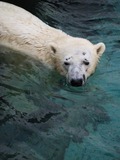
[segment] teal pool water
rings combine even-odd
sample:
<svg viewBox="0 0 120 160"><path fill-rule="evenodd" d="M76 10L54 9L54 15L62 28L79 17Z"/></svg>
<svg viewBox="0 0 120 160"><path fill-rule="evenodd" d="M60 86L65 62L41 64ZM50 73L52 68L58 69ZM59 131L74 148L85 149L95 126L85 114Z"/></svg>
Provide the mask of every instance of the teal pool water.
<svg viewBox="0 0 120 160"><path fill-rule="evenodd" d="M77 0L75 1L49 1L51 0L43 1L34 1L34 6L31 0L29 5L22 6L29 10L41 19L53 26L59 28L72 35L86 38L95 43L102 41L106 44L106 51L102 58L94 75L89 78L85 86L76 88L67 85L65 79L55 72L49 70L39 63L28 57L16 54L4 54L1 49L0 54L0 159L3 160L65 160L120 160L120 3L118 0L112 1L113 0L100 1L98 2L94 0L90 1ZM20 2L11 1L17 4Z"/></svg>

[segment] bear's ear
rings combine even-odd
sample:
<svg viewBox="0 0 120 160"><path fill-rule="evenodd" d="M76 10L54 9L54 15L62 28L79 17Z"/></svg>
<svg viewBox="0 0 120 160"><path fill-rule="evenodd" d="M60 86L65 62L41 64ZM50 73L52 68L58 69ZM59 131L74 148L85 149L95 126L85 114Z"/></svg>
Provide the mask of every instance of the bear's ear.
<svg viewBox="0 0 120 160"><path fill-rule="evenodd" d="M56 54L57 50L56 44L54 43L50 43L50 48L53 54Z"/></svg>
<svg viewBox="0 0 120 160"><path fill-rule="evenodd" d="M102 56L103 52L104 54L105 48L106 48L104 43L101 42L95 45L95 47L96 51L98 55L98 56Z"/></svg>

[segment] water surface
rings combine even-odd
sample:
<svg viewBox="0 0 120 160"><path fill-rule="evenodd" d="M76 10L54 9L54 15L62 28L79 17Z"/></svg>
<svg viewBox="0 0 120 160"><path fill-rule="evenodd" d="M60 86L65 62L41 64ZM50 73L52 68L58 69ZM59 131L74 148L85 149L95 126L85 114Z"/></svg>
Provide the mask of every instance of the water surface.
<svg viewBox="0 0 120 160"><path fill-rule="evenodd" d="M1 49L0 54L0 159L5 160L58 160L120 160L120 62L120 4L119 0L102 0L98 1L94 0L72 0L68 1L56 0L53 1L49 0L44 1L40 0L32 1L32 0L25 4L22 0L20 3L18 0L14 1L8 1L23 7L31 12L48 24L52 26L60 29L73 36L77 36L89 39L94 43L103 42L106 44L106 52L102 57L98 67L94 75L90 78L88 80L85 86L76 88L67 85L64 78L54 71L50 71L38 62L33 60L28 57L21 55L12 53L4 54Z"/></svg>

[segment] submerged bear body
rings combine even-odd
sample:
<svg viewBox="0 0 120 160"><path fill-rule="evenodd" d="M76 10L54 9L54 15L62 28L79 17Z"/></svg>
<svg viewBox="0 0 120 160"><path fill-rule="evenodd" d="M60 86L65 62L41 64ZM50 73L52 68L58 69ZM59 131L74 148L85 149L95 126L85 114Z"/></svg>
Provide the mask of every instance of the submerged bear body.
<svg viewBox="0 0 120 160"><path fill-rule="evenodd" d="M0 2L0 45L13 50L33 57L39 60L47 66L55 69L61 74L65 76L70 84L74 86L82 86L90 75L95 71L99 59L105 50L105 46L104 43L92 44L89 40L68 35L60 30L54 28L49 26L33 15L27 11L21 8L11 4L3 2Z"/></svg>

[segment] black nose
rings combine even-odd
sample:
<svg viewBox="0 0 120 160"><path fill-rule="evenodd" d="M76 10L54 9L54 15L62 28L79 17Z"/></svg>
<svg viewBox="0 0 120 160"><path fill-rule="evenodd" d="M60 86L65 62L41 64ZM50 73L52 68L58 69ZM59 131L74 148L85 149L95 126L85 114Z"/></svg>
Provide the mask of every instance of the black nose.
<svg viewBox="0 0 120 160"><path fill-rule="evenodd" d="M83 84L83 79L72 79L70 83L71 83L72 86L77 86L75 87L79 86L82 86Z"/></svg>

